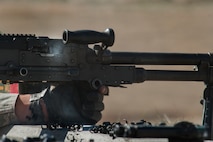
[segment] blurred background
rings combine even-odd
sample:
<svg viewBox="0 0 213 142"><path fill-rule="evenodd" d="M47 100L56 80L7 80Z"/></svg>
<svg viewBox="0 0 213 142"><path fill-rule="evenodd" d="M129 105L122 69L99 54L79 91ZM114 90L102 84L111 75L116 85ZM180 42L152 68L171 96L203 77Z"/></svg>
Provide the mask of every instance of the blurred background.
<svg viewBox="0 0 213 142"><path fill-rule="evenodd" d="M39 0L35 1L31 0L0 0L0 31L4 33L12 33L35 34L38 36L47 36L53 38L60 38L64 29L75 30L79 30L86 29L102 31L109 27L114 29L116 38L114 46L110 48L113 51L155 52L168 52L205 53L213 51L213 5L212 0L86 0ZM175 123L179 121L186 120L201 124L202 114L202 107L199 103L203 96L203 91L205 87L204 83L190 82L160 82L148 81L140 84L128 85L127 88L110 88L110 95L105 97L105 109L103 113L103 117L100 123L104 121L111 121L113 122L126 120L131 121L138 121L142 119L155 123L165 122L170 123ZM144 68L153 68L148 66Z"/></svg>

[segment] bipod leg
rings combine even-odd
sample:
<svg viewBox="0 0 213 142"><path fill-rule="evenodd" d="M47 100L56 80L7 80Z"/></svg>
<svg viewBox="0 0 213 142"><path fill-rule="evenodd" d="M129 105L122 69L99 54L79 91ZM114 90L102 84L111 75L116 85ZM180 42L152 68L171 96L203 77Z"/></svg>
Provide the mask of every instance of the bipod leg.
<svg viewBox="0 0 213 142"><path fill-rule="evenodd" d="M213 126L213 111L212 113L213 109L213 86L211 85L207 85L207 86L204 91L204 97L203 95L204 100L203 105L204 106L203 110L204 108L203 113L203 127L204 125L207 129L208 133L208 138L206 139L212 140L213 138L213 130L212 132Z"/></svg>

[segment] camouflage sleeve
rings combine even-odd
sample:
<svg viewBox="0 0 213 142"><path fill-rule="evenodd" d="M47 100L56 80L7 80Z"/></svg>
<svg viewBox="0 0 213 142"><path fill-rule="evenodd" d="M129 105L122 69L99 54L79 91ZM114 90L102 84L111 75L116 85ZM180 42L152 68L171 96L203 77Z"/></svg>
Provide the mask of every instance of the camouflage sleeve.
<svg viewBox="0 0 213 142"><path fill-rule="evenodd" d="M15 115L15 103L18 96L18 94L4 93L0 93L0 128L7 125L17 122L17 119Z"/></svg>

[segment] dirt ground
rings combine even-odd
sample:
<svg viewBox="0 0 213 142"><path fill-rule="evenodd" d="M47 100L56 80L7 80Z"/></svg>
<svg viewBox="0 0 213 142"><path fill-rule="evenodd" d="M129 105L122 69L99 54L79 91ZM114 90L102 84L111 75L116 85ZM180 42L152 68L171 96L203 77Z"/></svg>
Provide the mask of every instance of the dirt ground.
<svg viewBox="0 0 213 142"><path fill-rule="evenodd" d="M60 2L56 1L28 1L18 0L16 1L0 1L0 31L7 33L32 33L41 36L48 36L52 38L61 38L63 29L75 30L88 29L102 31L109 27L115 30L116 39L114 46L110 48L113 51L156 52L175 52L198 53L203 53L212 52L213 42L213 3L197 3L193 4L177 3L144 2L135 0L119 0L115 1L111 0L93 0L87 1L79 0L64 0ZM199 103L203 95L203 90L205 87L203 83L189 82L154 82L148 81L140 84L128 85L126 89L120 88L110 88L110 95L105 97L105 108L101 122L106 121L121 121L126 118L129 121L137 121L144 119L156 123L163 121L170 123L174 123L181 120L188 120L200 124L202 117L202 107ZM156 68L148 66L144 68Z"/></svg>

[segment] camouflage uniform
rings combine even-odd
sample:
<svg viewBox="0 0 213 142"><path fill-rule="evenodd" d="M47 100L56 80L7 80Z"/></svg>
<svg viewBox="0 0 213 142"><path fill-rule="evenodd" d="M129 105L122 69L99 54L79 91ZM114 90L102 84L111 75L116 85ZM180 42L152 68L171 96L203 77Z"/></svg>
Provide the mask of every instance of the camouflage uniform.
<svg viewBox="0 0 213 142"><path fill-rule="evenodd" d="M18 96L18 94L4 93L0 93L0 128L7 125L14 123L18 122L17 121L17 119L15 115L15 103Z"/></svg>

